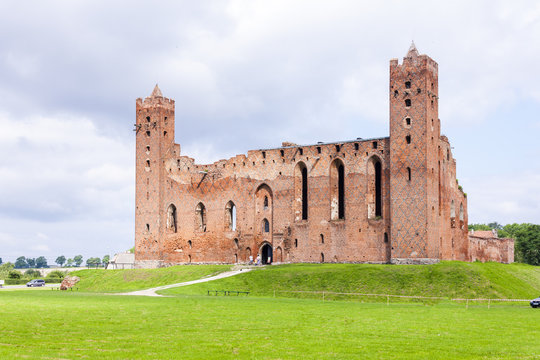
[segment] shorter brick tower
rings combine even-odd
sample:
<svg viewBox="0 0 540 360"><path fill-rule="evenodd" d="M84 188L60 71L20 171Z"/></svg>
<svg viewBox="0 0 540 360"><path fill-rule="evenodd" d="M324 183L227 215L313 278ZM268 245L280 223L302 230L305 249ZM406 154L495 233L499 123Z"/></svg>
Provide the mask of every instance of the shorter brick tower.
<svg viewBox="0 0 540 360"><path fill-rule="evenodd" d="M136 103L136 122L135 126L136 136L136 183L135 250L136 260L156 261L156 266L162 256L160 236L163 232L165 225L161 220L166 209L162 206L162 201L166 179L164 171L163 158L174 155L170 152L174 149L174 111L175 105L174 100L164 98L157 84L151 95L145 99L137 98Z"/></svg>

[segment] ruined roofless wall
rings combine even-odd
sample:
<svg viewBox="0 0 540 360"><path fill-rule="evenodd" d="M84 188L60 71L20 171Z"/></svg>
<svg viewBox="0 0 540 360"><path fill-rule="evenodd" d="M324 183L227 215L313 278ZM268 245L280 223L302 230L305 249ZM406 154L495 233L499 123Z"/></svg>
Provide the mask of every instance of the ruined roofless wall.
<svg viewBox="0 0 540 360"><path fill-rule="evenodd" d="M390 137L308 145L285 144L280 148L253 150L247 154L205 165L196 164L194 159L182 155L180 145L174 142L175 122L174 101L164 97L157 86L148 98L136 100L136 178L135 257L137 266L153 267L173 264L196 263L229 263L246 262L260 254L264 262L322 262L425 263L446 259L470 260L470 243L467 236L467 204L465 195L456 180L456 164L447 138L440 134L437 63L425 55L419 55L413 44L401 66L395 59L390 62Z"/></svg>

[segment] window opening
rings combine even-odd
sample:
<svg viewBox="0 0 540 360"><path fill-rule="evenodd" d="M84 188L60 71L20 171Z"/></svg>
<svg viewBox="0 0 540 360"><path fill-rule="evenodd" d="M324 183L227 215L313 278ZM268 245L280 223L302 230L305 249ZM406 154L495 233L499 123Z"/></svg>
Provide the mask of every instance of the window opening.
<svg viewBox="0 0 540 360"><path fill-rule="evenodd" d="M325 254L321 253L321 263L324 263L324 255Z"/></svg>
<svg viewBox="0 0 540 360"><path fill-rule="evenodd" d="M270 227L269 222L266 218L264 219L263 220L263 232L265 233L269 233L270 231Z"/></svg>
<svg viewBox="0 0 540 360"><path fill-rule="evenodd" d="M336 151L336 152L340 152L341 147L339 146L341 145L335 145Z"/></svg>
<svg viewBox="0 0 540 360"><path fill-rule="evenodd" d="M355 150L359 150L359 144L357 143L354 144Z"/></svg>
<svg viewBox="0 0 540 360"><path fill-rule="evenodd" d="M406 119L406 125L410 126L411 124L411 120L408 116Z"/></svg>
<svg viewBox="0 0 540 360"><path fill-rule="evenodd" d="M388 235L385 231L384 236L384 242L387 243L388 243L389 239L388 240Z"/></svg>
<svg viewBox="0 0 540 360"><path fill-rule="evenodd" d="M234 231L236 230L236 208L235 204L231 201L229 201L226 206L226 225L229 230Z"/></svg>
<svg viewBox="0 0 540 360"><path fill-rule="evenodd" d="M298 246L298 239L295 239L294 244L296 249Z"/></svg>
<svg viewBox="0 0 540 360"><path fill-rule="evenodd" d="M151 120L149 116L147 117L146 118L147 123L148 122L152 121Z"/></svg>
<svg viewBox="0 0 540 360"><path fill-rule="evenodd" d="M321 146L317 147L317 153L320 154L321 152L321 147L319 147Z"/></svg>
<svg viewBox="0 0 540 360"><path fill-rule="evenodd" d="M150 230L150 225L147 223L145 227L147 232L151 231Z"/></svg>
<svg viewBox="0 0 540 360"><path fill-rule="evenodd" d="M167 211L167 228L171 230L176 233L177 231L177 211L175 205L171 204L170 204Z"/></svg>
<svg viewBox="0 0 540 360"><path fill-rule="evenodd" d="M375 164L375 198L376 196L375 203L375 217L382 216L382 185L381 187L382 181L382 168L381 163L382 162L378 161Z"/></svg>
<svg viewBox="0 0 540 360"><path fill-rule="evenodd" d="M190 240L188 240L188 246L191 250L192 248L192 241Z"/></svg>
<svg viewBox="0 0 540 360"><path fill-rule="evenodd" d="M322 234L320 234L320 238L321 244L324 244L324 235Z"/></svg>
<svg viewBox="0 0 540 360"><path fill-rule="evenodd" d="M345 190L344 175L344 167L341 163L338 167L338 190L339 196L338 194L339 200L339 216L338 214L339 219L344 219L345 213L344 194Z"/></svg>
<svg viewBox="0 0 540 360"><path fill-rule="evenodd" d="M299 155L303 155L303 150L304 149L300 148L297 150L299 151Z"/></svg>
<svg viewBox="0 0 540 360"><path fill-rule="evenodd" d="M262 153L262 157L265 158L266 158L266 153L264 150Z"/></svg>
<svg viewBox="0 0 540 360"><path fill-rule="evenodd" d="M301 171L302 177L302 219L307 221L308 217L308 183L307 168L304 166Z"/></svg>
<svg viewBox="0 0 540 360"><path fill-rule="evenodd" d="M269 205L268 201L268 197L266 196L265 196L263 201L263 205L264 209L267 209L268 207L268 203Z"/></svg>
<svg viewBox="0 0 540 360"><path fill-rule="evenodd" d="M146 131L146 135L149 137L151 135L150 131Z"/></svg>
<svg viewBox="0 0 540 360"><path fill-rule="evenodd" d="M410 99L406 99L405 101L405 105L406 107L410 107L411 105L411 101Z"/></svg>
<svg viewBox="0 0 540 360"><path fill-rule="evenodd" d="M411 83L410 81L406 81L405 83L405 87L406 89L410 89L411 87Z"/></svg>
<svg viewBox="0 0 540 360"><path fill-rule="evenodd" d="M284 150L280 150L281 157L285 156L284 155Z"/></svg>
<svg viewBox="0 0 540 360"><path fill-rule="evenodd" d="M207 228L206 221L206 213L205 206L201 203L199 203L196 208L197 223L198 229L199 231L206 232L206 226Z"/></svg>
<svg viewBox="0 0 540 360"><path fill-rule="evenodd" d="M410 144L411 142L411 137L412 136L408 135L407 134L406 139L407 144Z"/></svg>
<svg viewBox="0 0 540 360"><path fill-rule="evenodd" d="M377 141L374 141L372 144L373 149L377 149L378 145Z"/></svg>

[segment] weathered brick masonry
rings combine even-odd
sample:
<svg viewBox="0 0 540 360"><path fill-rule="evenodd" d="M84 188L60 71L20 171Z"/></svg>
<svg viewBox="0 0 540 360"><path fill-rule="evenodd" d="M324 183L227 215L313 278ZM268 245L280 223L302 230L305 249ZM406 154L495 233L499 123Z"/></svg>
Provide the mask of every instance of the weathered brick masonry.
<svg viewBox="0 0 540 360"><path fill-rule="evenodd" d="M304 145L285 143L280 148L253 150L247 154L205 165L196 164L194 159L181 155L180 145L174 143L174 100L163 97L157 85L149 97L136 100L136 188L135 255L137 267L150 267L187 263L229 263L246 262L260 254L264 262L320 262L427 263L445 259L470 260L467 226L467 200L456 180L456 164L447 138L440 135L440 121L438 117L438 64L427 56L419 54L413 45L400 65L396 59L390 61L390 137Z"/></svg>

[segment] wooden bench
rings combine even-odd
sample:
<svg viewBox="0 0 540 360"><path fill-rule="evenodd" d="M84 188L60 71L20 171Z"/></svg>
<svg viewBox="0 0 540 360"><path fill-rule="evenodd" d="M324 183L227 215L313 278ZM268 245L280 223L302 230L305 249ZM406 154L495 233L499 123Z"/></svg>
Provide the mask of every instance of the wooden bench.
<svg viewBox="0 0 540 360"><path fill-rule="evenodd" d="M212 293L216 296L217 296L222 293L223 293L224 296L229 296L232 294L236 294L236 296L239 296L241 294L249 295L250 292L248 291L244 291L226 290L207 290L207 295L211 295Z"/></svg>

